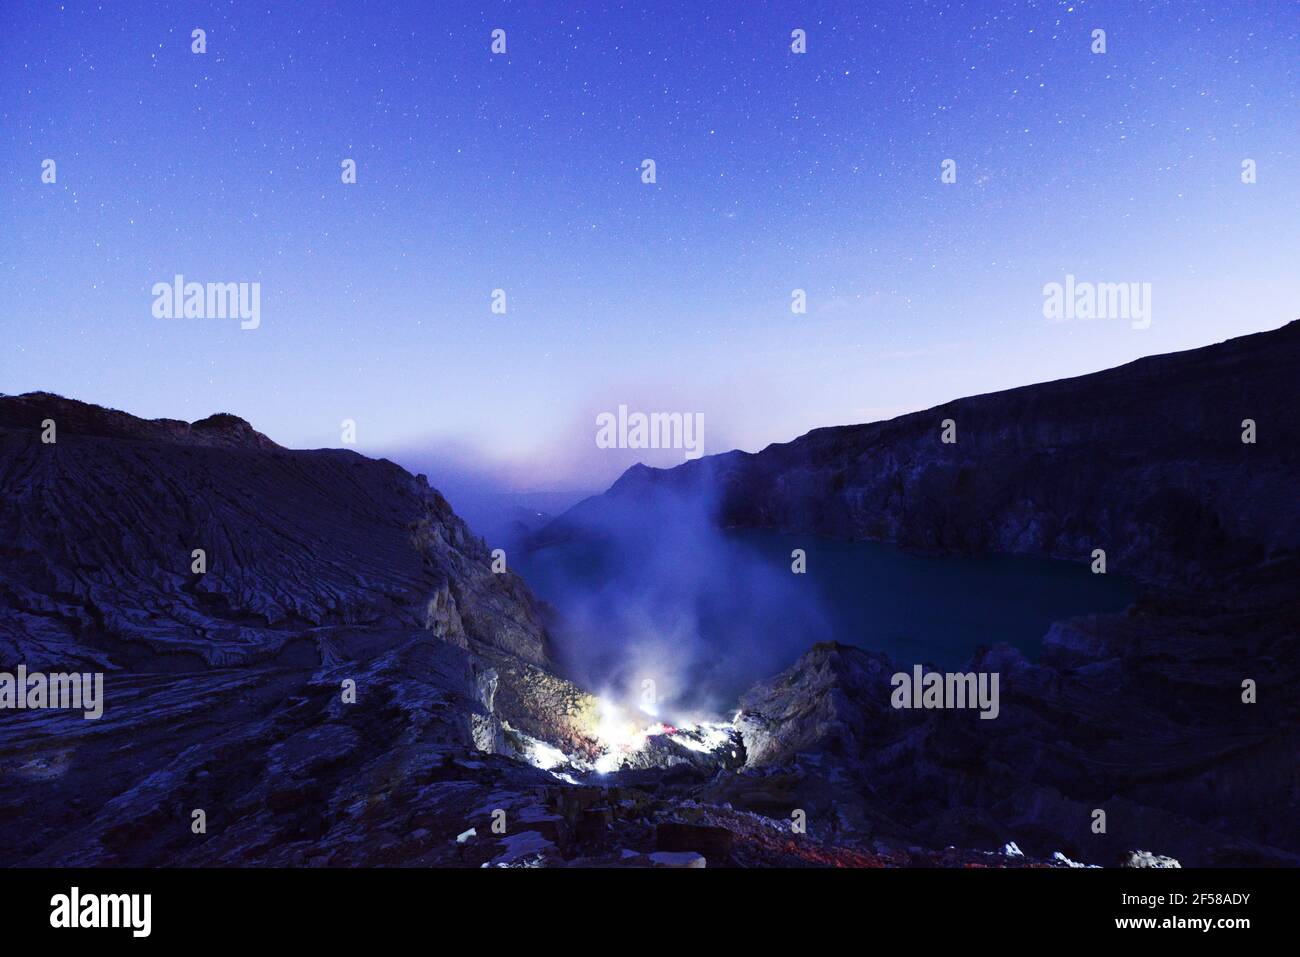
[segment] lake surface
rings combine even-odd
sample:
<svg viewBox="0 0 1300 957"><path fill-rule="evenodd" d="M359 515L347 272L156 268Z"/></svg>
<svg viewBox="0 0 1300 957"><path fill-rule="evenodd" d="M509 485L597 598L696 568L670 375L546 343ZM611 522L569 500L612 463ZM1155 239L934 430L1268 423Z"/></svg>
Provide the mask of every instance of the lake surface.
<svg viewBox="0 0 1300 957"><path fill-rule="evenodd" d="M565 543L522 557L516 567L536 593L560 610L565 623L557 632L561 664L592 685L635 686L643 674L653 678L682 703L715 705L789 666L816 641L832 640L887 654L904 670L919 662L950 671L962 668L979 646L1005 642L1035 659L1043 636L1054 621L1091 613L1121 611L1136 597L1136 585L1115 575L1092 575L1088 564L1008 557L921 557L887 544L845 542L755 530L734 530L684 538L677 536L614 544ZM807 553L807 574L791 573L791 551L799 547Z"/></svg>

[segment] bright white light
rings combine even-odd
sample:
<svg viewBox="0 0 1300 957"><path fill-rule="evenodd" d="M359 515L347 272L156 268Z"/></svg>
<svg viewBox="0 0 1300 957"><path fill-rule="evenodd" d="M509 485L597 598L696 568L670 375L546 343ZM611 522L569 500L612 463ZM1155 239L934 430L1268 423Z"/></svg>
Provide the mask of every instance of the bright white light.
<svg viewBox="0 0 1300 957"><path fill-rule="evenodd" d="M531 748L528 757L533 765L544 770L549 770L556 767L569 764L569 758L561 750L541 741L533 740L531 744Z"/></svg>
<svg viewBox="0 0 1300 957"><path fill-rule="evenodd" d="M614 752L609 752L598 757L593 765L598 774L608 774L617 771L621 765L624 757L622 753Z"/></svg>
<svg viewBox="0 0 1300 957"><path fill-rule="evenodd" d="M607 698L597 699L597 724L595 734L602 751L593 764L594 770L603 774L616 772L629 757L645 748L650 738L663 735L693 751L701 753L713 753L730 745L733 727L730 723L702 722L673 727L660 722L644 725L625 715L619 707Z"/></svg>
<svg viewBox="0 0 1300 957"><path fill-rule="evenodd" d="M671 736L673 741L691 750L702 753L711 753L722 748L730 743L730 725L710 722L704 722L679 729Z"/></svg>

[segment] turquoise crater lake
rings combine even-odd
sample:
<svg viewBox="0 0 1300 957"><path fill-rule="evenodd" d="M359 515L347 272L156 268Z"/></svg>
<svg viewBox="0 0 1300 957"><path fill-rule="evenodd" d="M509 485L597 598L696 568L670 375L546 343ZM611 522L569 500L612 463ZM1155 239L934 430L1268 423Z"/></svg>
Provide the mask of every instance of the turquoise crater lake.
<svg viewBox="0 0 1300 957"><path fill-rule="evenodd" d="M650 538L635 545L584 540L553 545L522 557L515 566L536 593L561 612L556 641L562 666L588 682L635 686L639 674L647 673L685 704L737 696L750 685L789 666L815 642L831 640L886 654L902 669L923 662L949 671L963 667L979 646L1008 643L1033 660L1051 623L1080 615L1121 611L1136 598L1136 584L1116 575L1094 575L1087 563L997 556L937 557L914 555L890 544L842 541L748 529L711 532L708 536ZM800 547L807 553L807 574L791 572L791 552Z"/></svg>

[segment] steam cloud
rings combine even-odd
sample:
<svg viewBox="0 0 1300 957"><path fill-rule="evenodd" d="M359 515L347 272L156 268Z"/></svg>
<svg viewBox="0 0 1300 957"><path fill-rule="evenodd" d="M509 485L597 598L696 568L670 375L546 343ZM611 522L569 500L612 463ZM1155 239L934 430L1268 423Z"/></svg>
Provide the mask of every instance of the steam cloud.
<svg viewBox="0 0 1300 957"><path fill-rule="evenodd" d="M732 710L740 692L792 663L791 647L805 648L831 636L831 623L805 576L791 574L789 554L763 553L715 525L713 500L707 491L638 487L636 496L613 494L589 500L564 516L558 539L522 557L519 569L532 587L560 613L555 628L559 664L574 680L628 704L640 702L644 681L651 680L665 719L707 718Z"/></svg>

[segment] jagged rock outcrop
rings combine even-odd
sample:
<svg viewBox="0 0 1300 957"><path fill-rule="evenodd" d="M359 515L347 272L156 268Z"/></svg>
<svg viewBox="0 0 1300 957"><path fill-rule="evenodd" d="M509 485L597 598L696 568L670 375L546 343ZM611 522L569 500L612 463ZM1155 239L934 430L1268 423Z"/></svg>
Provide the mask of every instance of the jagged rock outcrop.
<svg viewBox="0 0 1300 957"><path fill-rule="evenodd" d="M750 766L778 765L794 758L798 753L828 747L844 753L860 754L869 738L883 730L881 724L891 716L888 707L889 676L896 670L885 657L832 643L818 644L790 668L768 682L754 687L741 700L741 713L735 724L742 736Z"/></svg>
<svg viewBox="0 0 1300 957"><path fill-rule="evenodd" d="M1130 868L1170 869L1181 868L1180 861L1167 856L1151 854L1151 852L1138 850L1130 852L1122 856L1120 866Z"/></svg>

